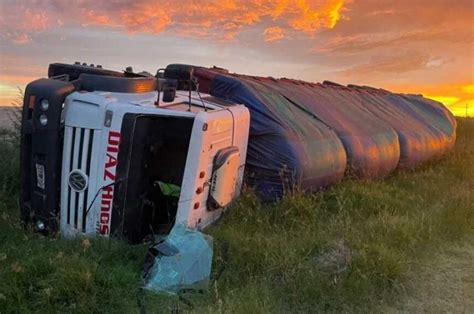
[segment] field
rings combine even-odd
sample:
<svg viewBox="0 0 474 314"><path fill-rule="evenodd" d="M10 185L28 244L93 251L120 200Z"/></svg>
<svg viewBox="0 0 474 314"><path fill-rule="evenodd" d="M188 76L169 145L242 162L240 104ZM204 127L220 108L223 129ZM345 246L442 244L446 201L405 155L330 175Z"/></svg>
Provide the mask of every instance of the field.
<svg viewBox="0 0 474 314"><path fill-rule="evenodd" d="M13 116L16 111L12 110L12 107L0 106L0 128L7 129L14 127L15 119Z"/></svg>
<svg viewBox="0 0 474 314"><path fill-rule="evenodd" d="M188 311L205 312L244 312L249 313L270 312L355 311L368 312L407 310L412 312L435 311L474 312L474 270L472 263L474 250L474 119L458 119L458 141L455 149L444 158L411 171L399 171L385 180L374 182L348 179L333 187L317 193L288 195L278 203L262 204L248 191L232 208L220 223L205 231L214 237L214 268L208 292L188 292L175 297L160 296L140 290L140 274L146 249L144 245L131 246L118 240L90 239L67 240L43 237L21 227L18 206L18 151L16 135L4 130L0 137L0 313L19 312L152 312Z"/></svg>

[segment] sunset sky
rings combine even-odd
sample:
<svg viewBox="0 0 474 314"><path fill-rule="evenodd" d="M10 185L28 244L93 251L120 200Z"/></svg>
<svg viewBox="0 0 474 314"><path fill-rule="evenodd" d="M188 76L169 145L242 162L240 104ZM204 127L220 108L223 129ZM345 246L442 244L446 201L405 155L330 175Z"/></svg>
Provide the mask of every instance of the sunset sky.
<svg viewBox="0 0 474 314"><path fill-rule="evenodd" d="M0 105L8 105L17 93L17 87L21 88L30 81L46 75L48 64L54 62L72 63L78 61L103 65L107 68L121 70L128 66L153 73L159 68L171 63L188 63L200 65L225 67L234 72L267 76L296 78L315 82L329 80L345 84L351 83L374 86L400 92L420 93L446 103L458 115L464 114L466 103L470 103L471 113L474 117L474 0L280 0L220 1L82 0L73 1L59 0L0 0Z"/></svg>

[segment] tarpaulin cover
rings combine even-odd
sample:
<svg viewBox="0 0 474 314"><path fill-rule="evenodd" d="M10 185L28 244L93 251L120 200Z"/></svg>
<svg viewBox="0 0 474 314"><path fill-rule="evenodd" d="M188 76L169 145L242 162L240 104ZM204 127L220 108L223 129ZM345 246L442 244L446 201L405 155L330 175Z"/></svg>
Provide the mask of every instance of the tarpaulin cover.
<svg viewBox="0 0 474 314"><path fill-rule="evenodd" d="M225 75L217 75L213 80L211 94L238 103L244 104L248 107L251 117L246 167L246 183L254 188L259 196L265 200L270 200L281 197L286 189L315 189L336 182L343 177L346 166L346 154L342 143L334 130L319 119L294 104L275 88L271 83L251 77L236 77Z"/></svg>
<svg viewBox="0 0 474 314"><path fill-rule="evenodd" d="M256 77L228 73L219 69L196 67L195 75L199 78L202 91L233 102L243 104L249 109L251 118L245 181L265 200L271 200L282 196L286 189L296 189L312 190L336 182L347 172L362 178L383 178L399 167L414 167L430 159L441 156L453 146L456 138L456 122L451 113L440 103L415 95L396 94L380 89L352 85L344 86L329 82L318 84L293 80Z"/></svg>
<svg viewBox="0 0 474 314"><path fill-rule="evenodd" d="M360 100L372 114L394 129L398 135L400 146L400 158L399 167L406 168L411 168L431 159L440 156L448 150L454 144L456 123L451 114L440 104L435 102L431 103L426 99L426 104L422 101L417 100L416 98L425 99L419 96L410 96L391 93L386 91L367 88L355 88L357 96L354 96L354 99L360 98ZM436 106L440 111L433 110Z"/></svg>
<svg viewBox="0 0 474 314"><path fill-rule="evenodd" d="M316 116L333 129L343 143L347 156L348 171L360 177L373 178L384 177L393 171L398 165L400 153L398 138L395 130L372 115L355 103L349 88L335 85L310 84L288 80L279 80L275 87L280 92L284 94L295 103L303 107L308 113Z"/></svg>

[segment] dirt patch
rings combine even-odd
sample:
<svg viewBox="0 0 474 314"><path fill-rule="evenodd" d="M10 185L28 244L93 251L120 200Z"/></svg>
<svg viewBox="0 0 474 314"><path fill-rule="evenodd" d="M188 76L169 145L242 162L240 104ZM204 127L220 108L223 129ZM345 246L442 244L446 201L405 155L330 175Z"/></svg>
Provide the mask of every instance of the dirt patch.
<svg viewBox="0 0 474 314"><path fill-rule="evenodd" d="M420 261L420 265L414 265L413 272L413 278L416 278L407 286L406 296L394 305L381 311L399 312L399 311L416 313L423 312L438 313L442 312L463 313L474 313L474 236L460 244L441 247L437 248L437 253L432 255L432 259Z"/></svg>
<svg viewBox="0 0 474 314"><path fill-rule="evenodd" d="M340 240L335 242L330 245L319 255L315 257L315 261L319 269L324 272L333 275L338 275L347 271L350 267L352 263L352 253L349 247L343 240Z"/></svg>

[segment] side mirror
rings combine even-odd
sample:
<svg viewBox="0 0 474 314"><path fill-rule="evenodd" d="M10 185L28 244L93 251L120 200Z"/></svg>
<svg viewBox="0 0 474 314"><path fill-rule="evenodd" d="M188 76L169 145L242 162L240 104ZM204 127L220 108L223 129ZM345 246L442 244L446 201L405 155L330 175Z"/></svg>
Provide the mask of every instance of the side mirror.
<svg viewBox="0 0 474 314"><path fill-rule="evenodd" d="M207 204L210 211L225 207L232 201L235 195L237 180L239 173L240 153L238 147L233 146L222 149L215 155L213 166L213 171L211 179L210 191Z"/></svg>

